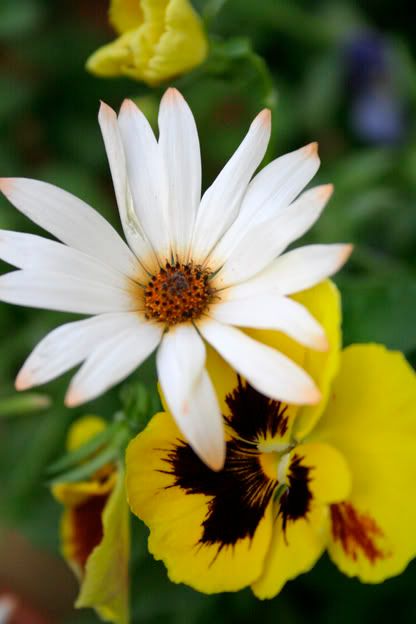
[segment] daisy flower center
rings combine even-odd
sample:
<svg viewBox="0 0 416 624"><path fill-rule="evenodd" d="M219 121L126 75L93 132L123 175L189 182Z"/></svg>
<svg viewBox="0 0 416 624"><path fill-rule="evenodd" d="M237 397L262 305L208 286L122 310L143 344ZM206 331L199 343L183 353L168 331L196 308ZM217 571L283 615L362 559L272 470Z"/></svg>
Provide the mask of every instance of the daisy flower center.
<svg viewBox="0 0 416 624"><path fill-rule="evenodd" d="M172 265L168 263L157 274L152 276L145 288L144 304L146 318L160 321L172 325L199 318L212 300L213 291L209 284L210 272L190 263L186 264L178 263Z"/></svg>

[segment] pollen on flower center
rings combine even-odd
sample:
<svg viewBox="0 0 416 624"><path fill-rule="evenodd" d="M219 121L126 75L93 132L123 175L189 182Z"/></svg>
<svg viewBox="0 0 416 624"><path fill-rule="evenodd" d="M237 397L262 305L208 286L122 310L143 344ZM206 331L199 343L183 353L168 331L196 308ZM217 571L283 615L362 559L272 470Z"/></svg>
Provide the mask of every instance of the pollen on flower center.
<svg viewBox="0 0 416 624"><path fill-rule="evenodd" d="M144 300L145 314L148 319L152 319L172 325L199 318L211 301L213 296L213 291L209 284L209 272L191 263L187 264L177 263L173 265L167 263L165 268L161 268L159 272L151 278L145 288L145 296Z"/></svg>

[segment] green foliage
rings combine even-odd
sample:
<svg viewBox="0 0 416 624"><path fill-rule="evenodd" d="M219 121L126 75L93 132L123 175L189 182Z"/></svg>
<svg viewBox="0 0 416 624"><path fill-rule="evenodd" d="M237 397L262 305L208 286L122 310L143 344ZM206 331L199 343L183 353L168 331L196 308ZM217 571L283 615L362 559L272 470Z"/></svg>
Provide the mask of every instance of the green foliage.
<svg viewBox="0 0 416 624"><path fill-rule="evenodd" d="M338 279L343 295L345 343L380 341L416 360L416 209L416 130L414 114L416 99L415 41L411 19L387 2L356 3L351 0L319 0L313 4L302 0L195 0L209 28L213 45L206 65L175 82L189 101L199 125L205 189L242 139L254 115L266 105L273 107L273 138L267 159L318 139L323 163L314 183L335 182L335 193L324 215L306 239L311 242L352 241L356 247L350 263ZM108 168L96 118L100 98L117 109L126 96L143 101L155 121L158 100L163 89L152 90L126 79L100 80L85 73L84 60L98 45L110 39L106 18L107 1L1 0L0 5L0 174L39 178L59 185L88 201L119 229ZM0 522L25 533L35 544L56 552L58 547L58 508L49 495L47 481L52 478L80 479L117 454L125 439L114 441L113 433L134 435L161 406L155 390L154 361L147 362L121 391L117 388L89 404L87 410L111 420L121 406L126 416L79 450L63 456L65 436L71 421L85 412L63 408L63 397L70 375L48 384L46 392L53 404L49 409L40 395L30 393L14 399L13 380L24 359L42 336L72 315L0 305ZM413 564L401 577L376 587L366 587L339 574L325 558L312 573L289 584L274 601L257 602L247 590L236 595L202 596L185 587L169 584L164 567L146 552L146 529L137 519L133 523L133 621L148 624L185 624L265 622L291 624L364 621L370 624L381 621L394 603L396 624L414 621L416 614L413 598L416 570ZM403 112L403 130L395 141L371 142L354 124L354 108L358 95L349 74L346 44L366 28L378 32L390 56L390 73L383 83ZM40 233L38 229L0 198L0 227ZM68 614L67 623L96 622L94 614ZM79 461L98 451L94 458L76 467Z"/></svg>

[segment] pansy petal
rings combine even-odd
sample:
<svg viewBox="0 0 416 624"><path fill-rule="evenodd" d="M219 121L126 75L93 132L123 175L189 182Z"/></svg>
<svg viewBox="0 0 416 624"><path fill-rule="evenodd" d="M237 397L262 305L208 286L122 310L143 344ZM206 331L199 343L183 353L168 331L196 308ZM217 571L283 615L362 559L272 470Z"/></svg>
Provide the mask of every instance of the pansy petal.
<svg viewBox="0 0 416 624"><path fill-rule="evenodd" d="M416 440L416 375L401 353L389 351L380 345L353 345L344 351L338 376L335 380L327 408L311 438L331 444L341 451L350 466L353 478L352 491L345 504L332 506L332 541L329 550L332 559L345 574L358 577L365 582L379 582L402 571L416 553L416 506L412 497L416 480L415 444Z"/></svg>
<svg viewBox="0 0 416 624"><path fill-rule="evenodd" d="M98 117L108 159L123 230L129 245L144 266L150 270L157 268L157 260L151 246L145 236L139 220L134 208L128 181L126 161L117 118L116 112L102 101Z"/></svg>
<svg viewBox="0 0 416 624"><path fill-rule="evenodd" d="M96 258L78 250L48 239L36 235L4 230L0 230L0 258L18 268L31 270L50 271L72 276L76 278L81 276L85 279L103 283L104 286L125 289L128 282L126 276Z"/></svg>
<svg viewBox="0 0 416 624"><path fill-rule="evenodd" d="M304 444L299 444L280 461L285 465L289 471L291 464L296 458L307 471L307 486L314 500L323 503L334 503L342 501L346 499L350 493L351 489L351 475L346 460L336 448L327 444L319 443L306 443ZM280 475L283 481L285 475Z"/></svg>
<svg viewBox="0 0 416 624"><path fill-rule="evenodd" d="M276 400L281 400L296 404L306 404L319 402L320 394L310 377L300 368L285 356L274 349L258 342L233 327L224 325L210 319L198 322L198 327L206 341L214 347L226 361L248 380L253 387L260 392Z"/></svg>
<svg viewBox="0 0 416 624"><path fill-rule="evenodd" d="M291 299L275 295L264 295L260 297L225 301L211 306L209 312L210 316L220 322L231 325L261 329L271 329L280 330L299 342L309 347L320 350L326 350L328 346L325 334L323 329L306 308Z"/></svg>
<svg viewBox="0 0 416 624"><path fill-rule="evenodd" d="M55 378L83 361L100 343L105 341L115 333L137 326L137 313L117 313L115 314L105 314L86 319L65 324L53 330L40 341L28 358L21 369L16 379L16 389L25 390L31 387L43 384Z"/></svg>
<svg viewBox="0 0 416 624"><path fill-rule="evenodd" d="M129 512L127 504L123 470L120 466L118 473L116 485L107 502L102 515L103 537L100 543L93 551L87 561L80 591L75 604L76 608L89 607L94 608L104 620L120 624L129 624L129 581L128 577L130 546Z"/></svg>
<svg viewBox="0 0 416 624"><path fill-rule="evenodd" d="M314 380L321 393L321 400L314 405L302 405L298 409L294 426L294 433L297 439L303 439L311 430L325 409L333 379L338 370L341 345L341 305L339 291L333 283L328 280L314 287L293 296L294 300L301 304L308 310L324 329L329 348L325 351L318 351L304 348L280 332L268 330L259 330L251 329L245 331L253 338L280 351L304 369Z"/></svg>
<svg viewBox="0 0 416 624"><path fill-rule="evenodd" d="M278 518L273 531L273 536L265 562L263 572L259 579L252 585L252 589L257 598L263 599L275 597L287 582L308 571L313 567L323 553L327 543L329 532L328 510L326 506L321 505L312 509L307 518L302 518L293 522L289 522L283 531L282 520Z"/></svg>
<svg viewBox="0 0 416 624"><path fill-rule="evenodd" d="M168 177L169 193L169 206L172 246L179 261L187 261L189 248L191 242L194 223L201 195L201 162L199 140L194 118L188 105L180 93L172 88L167 90L160 104L159 117L159 127L160 131L159 144L165 164Z"/></svg>
<svg viewBox="0 0 416 624"><path fill-rule="evenodd" d="M89 255L94 256L106 264L110 265L129 276L135 278L137 273L137 259L114 229L102 216L83 201L53 185L35 180L20 178L2 178L0 182L0 189L13 205L32 221L52 234L64 243Z"/></svg>
<svg viewBox="0 0 416 624"><path fill-rule="evenodd" d="M193 242L193 252L196 262L203 263L211 250L236 217L244 194L251 178L264 157L270 136L271 128L271 116L269 110L264 110L253 121L247 134L239 147L202 198L196 221Z"/></svg>
<svg viewBox="0 0 416 624"><path fill-rule="evenodd" d="M95 281L45 270L22 270L4 274L0 278L0 300L9 303L39 308L85 314L97 314L109 312L132 311L135 307L135 303L127 289L117 288Z"/></svg>
<svg viewBox="0 0 416 624"><path fill-rule="evenodd" d="M163 328L159 325L138 320L137 325L133 328L124 329L108 338L97 346L71 381L65 400L66 405L72 407L79 405L96 397L125 378L134 370L155 350L161 339Z"/></svg>
<svg viewBox="0 0 416 624"><path fill-rule="evenodd" d="M253 537L248 536L232 545L227 545L216 542L211 544L204 531L204 522L208 515L211 496L190 491L176 484L175 468L171 461L177 445L184 445L180 433L173 421L166 413L154 416L146 428L129 445L126 455L126 481L128 500L131 508L150 528L149 549L156 559L162 559L168 570L169 578L176 583L183 582L204 593L212 593L222 591L235 591L248 585L256 579L262 571L263 563L271 535L272 522L270 506L259 523ZM213 472L194 456L192 461L197 471L195 484L197 488L204 488L204 484L221 478L221 473ZM238 518L232 519L232 512L227 519L238 523Z"/></svg>
<svg viewBox="0 0 416 624"><path fill-rule="evenodd" d="M225 455L225 448L222 418L218 402L210 380L204 368L205 364L205 345L193 325L179 325L170 329L163 339L157 354L157 367L160 384L168 407L182 432L194 450L212 469L217 470L222 468Z"/></svg>
<svg viewBox="0 0 416 624"><path fill-rule="evenodd" d="M170 236L168 214L168 186L165 165L160 148L149 123L144 115L131 100L124 100L119 116L119 125L126 157L127 169L135 210L144 232L162 262L170 259Z"/></svg>

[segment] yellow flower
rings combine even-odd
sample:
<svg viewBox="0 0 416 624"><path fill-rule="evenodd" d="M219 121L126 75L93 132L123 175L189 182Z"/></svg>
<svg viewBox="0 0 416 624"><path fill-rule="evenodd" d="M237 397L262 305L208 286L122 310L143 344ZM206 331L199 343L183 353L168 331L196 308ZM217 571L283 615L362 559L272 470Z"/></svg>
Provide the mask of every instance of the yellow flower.
<svg viewBox="0 0 416 624"><path fill-rule="evenodd" d="M91 73L104 77L113 77L123 75L146 83L152 86L187 72L204 61L207 55L208 47L207 40L199 17L193 9L188 0L111 0L109 19L119 36L115 41L99 49L91 55L87 62L87 68Z"/></svg>
<svg viewBox="0 0 416 624"><path fill-rule="evenodd" d="M102 468L88 480L70 483L64 482L55 484L52 488L53 495L64 507L61 523L62 554L80 581L80 592L75 604L76 608L93 607L102 619L117 624L127 624L129 620L128 589L128 563L130 546L129 523L129 514L126 500L123 468L110 463ZM68 450L74 450L83 444L106 427L106 422L96 416L87 416L77 421L69 431L67 443Z"/></svg>
<svg viewBox="0 0 416 624"><path fill-rule="evenodd" d="M250 585L258 598L274 597L287 581L310 569L326 549L340 570L365 582L379 582L402 571L416 552L416 507L411 498L416 477L416 382L414 373L401 354L388 351L380 345L355 345L340 353L340 315L338 294L334 286L327 282L296 296L326 329L331 349L326 353L310 352L275 332L255 331L256 337L283 350L304 367L314 379L324 398L319 406L298 407L271 400L256 391L240 378L215 354L210 354L208 366L221 402L228 433L226 462L222 472L211 472L195 455L179 432L168 412L158 414L130 444L127 451L126 485L130 508L150 526L149 548L155 558L163 560L172 581L185 583L202 592L234 591Z"/></svg>

